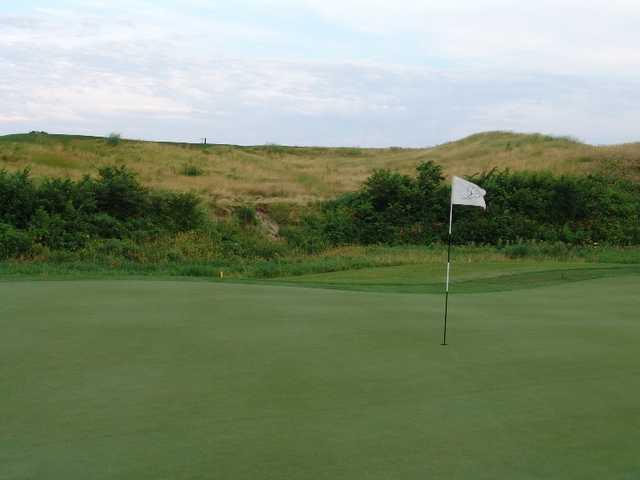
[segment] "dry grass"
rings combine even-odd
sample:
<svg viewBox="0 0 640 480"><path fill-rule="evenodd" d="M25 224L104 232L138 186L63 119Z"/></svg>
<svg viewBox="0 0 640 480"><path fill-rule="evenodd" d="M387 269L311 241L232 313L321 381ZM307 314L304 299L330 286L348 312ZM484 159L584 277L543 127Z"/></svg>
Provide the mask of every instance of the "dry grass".
<svg viewBox="0 0 640 480"><path fill-rule="evenodd" d="M632 178L640 179L640 144L599 147L583 144L571 139L504 132L490 132L472 136L459 141L424 149L373 149L264 146L248 147L213 145L197 145L125 141L114 146L99 138L50 135L17 135L0 137L0 168L14 170L29 167L35 176L67 176L73 178L95 173L98 167L113 164L125 164L140 175L141 180L149 186L175 190L195 191L219 204L288 202L301 203L330 198L347 191L355 190L374 169L388 168L411 174L421 161L433 160L442 165L447 174L472 174L496 167L517 170L547 170L557 173L572 173L614 169ZM196 167L200 175L184 175L185 167Z"/></svg>

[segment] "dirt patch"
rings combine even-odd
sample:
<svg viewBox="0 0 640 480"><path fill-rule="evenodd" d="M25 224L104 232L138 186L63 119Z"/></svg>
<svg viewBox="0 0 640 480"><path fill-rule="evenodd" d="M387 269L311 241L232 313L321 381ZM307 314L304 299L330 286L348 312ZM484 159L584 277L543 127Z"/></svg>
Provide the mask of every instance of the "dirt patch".
<svg viewBox="0 0 640 480"><path fill-rule="evenodd" d="M279 231L279 225L264 211L259 208L256 212L256 217L259 226L262 230L266 236L273 240L280 240Z"/></svg>

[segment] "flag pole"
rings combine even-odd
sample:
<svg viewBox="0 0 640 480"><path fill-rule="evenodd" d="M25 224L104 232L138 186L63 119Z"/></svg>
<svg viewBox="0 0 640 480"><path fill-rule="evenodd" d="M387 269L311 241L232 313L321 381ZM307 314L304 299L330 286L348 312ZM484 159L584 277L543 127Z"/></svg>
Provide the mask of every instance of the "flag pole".
<svg viewBox="0 0 640 480"><path fill-rule="evenodd" d="M453 202L453 191L450 206L450 216L449 221L448 240L447 263L445 294L444 328L443 331L443 335L442 346L446 346L447 321L448 309L449 286L450 278L451 249L452 243L452 224Z"/></svg>
<svg viewBox="0 0 640 480"><path fill-rule="evenodd" d="M446 276L445 299L444 324L442 346L446 345L447 324L449 289L450 284L451 264L452 234L453 204L465 205L481 207L486 209L486 204L484 198L486 191L480 187L468 181L456 176L452 177L448 239L447 267Z"/></svg>

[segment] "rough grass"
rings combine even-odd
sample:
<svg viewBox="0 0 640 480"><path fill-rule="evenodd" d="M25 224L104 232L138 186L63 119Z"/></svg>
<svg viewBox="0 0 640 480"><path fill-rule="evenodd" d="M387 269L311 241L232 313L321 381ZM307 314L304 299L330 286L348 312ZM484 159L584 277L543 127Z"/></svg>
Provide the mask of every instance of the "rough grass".
<svg viewBox="0 0 640 480"><path fill-rule="evenodd" d="M640 144L597 147L583 144L572 139L505 132L488 132L432 148L416 149L395 148L380 149L293 147L274 145L247 147L224 145L202 145L148 142L124 140L112 146L103 138L60 135L28 134L0 136L0 168L13 170L30 167L35 175L66 176L74 178L95 173L97 167L112 164L125 164L140 175L142 181L149 186L186 191L196 191L219 203L273 202L304 203L334 197L338 194L356 189L375 168L389 168L410 174L421 161L433 160L443 165L447 174L471 174L497 167L518 170L549 170L556 173L613 170L633 178L640 178ZM195 175L185 174L185 165L205 174Z"/></svg>
<svg viewBox="0 0 640 480"><path fill-rule="evenodd" d="M221 270L227 280L248 281L263 279L333 287L352 282L358 289L369 282L361 280L371 274L375 278L386 278L392 285L410 285L409 290L425 291L423 287L428 284L428 291L441 291L447 252L445 245L419 246L349 246L330 249L317 254L303 254L292 251L275 252L270 258L249 258L222 255L213 244L192 234L185 234L172 239L158 240L132 252L118 254L97 246L81 252L45 252L34 258L0 262L0 280L37 279L124 277L174 277L208 279L218 279ZM489 275L507 275L545 271L559 272L578 268L592 272L596 268L611 268L626 267L629 272L640 264L640 249L631 247L570 247L560 244L535 244L516 245L518 255L513 256L511 246L502 247L456 246L453 252L455 275L454 282L472 280L464 272L488 271ZM572 281L576 275L570 274L565 280Z"/></svg>

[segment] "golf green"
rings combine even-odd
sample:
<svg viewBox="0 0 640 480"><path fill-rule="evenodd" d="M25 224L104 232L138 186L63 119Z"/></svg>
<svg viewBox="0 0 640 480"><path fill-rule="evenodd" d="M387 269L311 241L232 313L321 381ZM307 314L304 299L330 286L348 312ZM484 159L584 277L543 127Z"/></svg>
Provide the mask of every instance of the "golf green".
<svg viewBox="0 0 640 480"><path fill-rule="evenodd" d="M433 479L640 479L640 276L631 274L536 288L454 295L450 300L449 346L440 346L443 296L280 286L168 281L65 281L0 283L0 479Z"/></svg>

